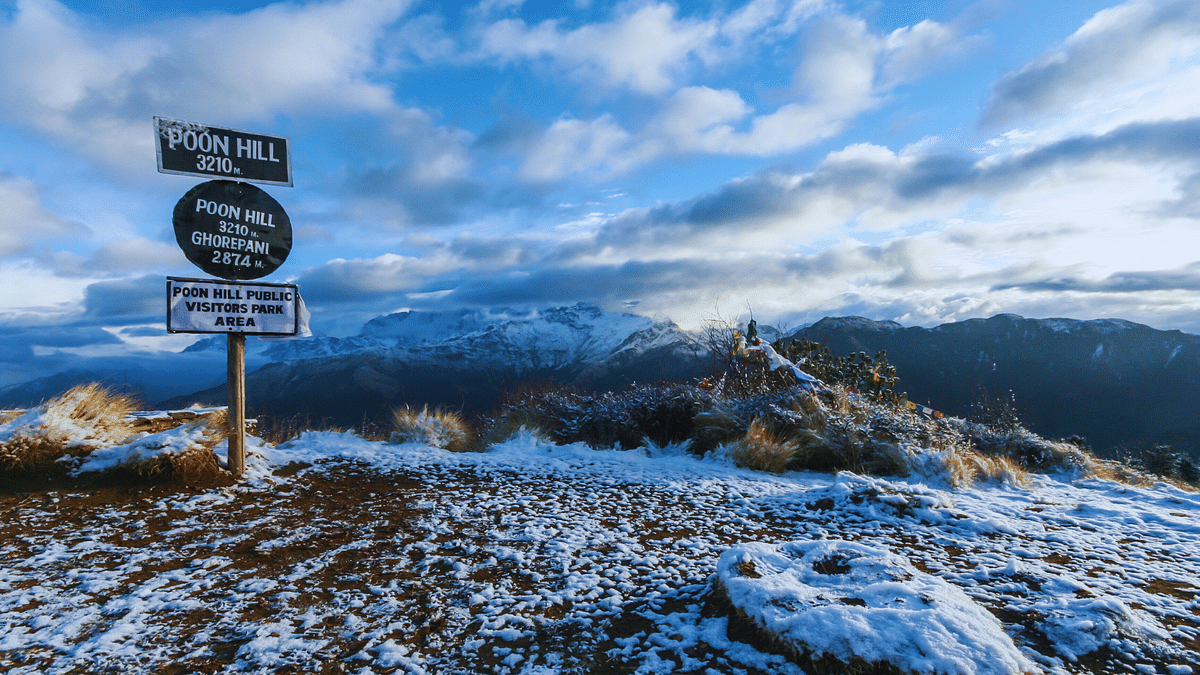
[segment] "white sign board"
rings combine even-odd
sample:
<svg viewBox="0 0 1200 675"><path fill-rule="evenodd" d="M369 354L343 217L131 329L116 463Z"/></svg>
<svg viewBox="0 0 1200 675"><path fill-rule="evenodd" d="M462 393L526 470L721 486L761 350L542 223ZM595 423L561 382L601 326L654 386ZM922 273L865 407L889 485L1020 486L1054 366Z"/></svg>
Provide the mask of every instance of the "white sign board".
<svg viewBox="0 0 1200 675"><path fill-rule="evenodd" d="M298 287L294 285L179 278L167 277L167 330L171 333L235 333L255 335L296 335L299 323L298 298Z"/></svg>

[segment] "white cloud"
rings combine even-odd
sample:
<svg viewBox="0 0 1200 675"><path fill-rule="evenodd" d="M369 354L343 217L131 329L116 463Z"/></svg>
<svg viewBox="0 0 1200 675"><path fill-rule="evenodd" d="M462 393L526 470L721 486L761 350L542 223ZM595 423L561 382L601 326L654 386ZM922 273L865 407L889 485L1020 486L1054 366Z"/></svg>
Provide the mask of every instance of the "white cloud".
<svg viewBox="0 0 1200 675"><path fill-rule="evenodd" d="M830 3L825 0L753 0L732 13L720 23L720 34L737 44L765 33L775 37L792 35L797 31L802 23L818 13L828 8Z"/></svg>
<svg viewBox="0 0 1200 675"><path fill-rule="evenodd" d="M1179 70L1196 70L1195 58L1200 51L1200 4L1192 0L1140 0L1099 11L1058 48L1045 52L1016 72L1006 76L997 82L982 120L983 126L992 127L1023 118L1065 113L1095 106L1113 107L1112 96L1126 88L1143 86ZM1174 97L1186 99L1194 112L1193 90L1177 90Z"/></svg>
<svg viewBox="0 0 1200 675"><path fill-rule="evenodd" d="M324 111L380 113L394 109L390 88L373 80L378 65L377 43L385 36L387 27L403 15L408 3L383 0L341 0L303 5L280 3L239 15L213 14L108 34L85 26L76 15L54 0L19 0L11 22L0 24L0 98L6 101L3 117L53 135L87 154L114 164L141 165L151 148L150 117L156 114L208 122L267 120L279 114L307 115Z"/></svg>
<svg viewBox="0 0 1200 675"><path fill-rule="evenodd" d="M609 172L621 170L632 163L627 148L630 135L615 122L610 115L605 114L589 122L568 118L561 119L552 124L525 157L521 171L522 178L533 181L552 181L569 173L594 171Z"/></svg>
<svg viewBox="0 0 1200 675"><path fill-rule="evenodd" d="M798 66L794 69L792 87L796 100L758 115L737 90L695 86L681 87L663 100L657 113L638 131L629 131L607 113L588 122L572 118L556 120L526 157L522 177L551 180L579 171L605 177L623 172L660 157L694 153L771 157L790 153L841 133L855 117L878 106L891 90L978 46L981 39L962 35L957 28L927 20L884 36L872 34L862 18L827 12L809 21ZM548 51L557 34L555 27L547 23L511 39L527 53ZM779 10L773 4L767 14ZM510 21L507 30L518 24Z"/></svg>
<svg viewBox="0 0 1200 675"><path fill-rule="evenodd" d="M55 236L87 234L87 228L67 221L42 207L36 186L29 180L0 174L0 259L27 254L36 240Z"/></svg>
<svg viewBox="0 0 1200 675"><path fill-rule="evenodd" d="M611 87L625 87L642 93L661 93L670 89L679 75L685 70L689 58L705 50L717 31L714 22L677 18L675 6L667 4L649 4L641 6L627 5L627 10L610 22L586 25L573 30L562 30L553 19L531 27L516 19L504 19L484 28L480 45L484 52L507 60L548 58L584 82L600 82Z"/></svg>
<svg viewBox="0 0 1200 675"><path fill-rule="evenodd" d="M142 238L109 241L99 249L86 256L64 251L48 254L43 257L43 261L60 276L73 277L88 277L119 276L188 267L189 263L178 246Z"/></svg>
<svg viewBox="0 0 1200 675"><path fill-rule="evenodd" d="M881 60L878 79L885 89L927 74L932 67L936 68L947 61L983 47L989 40L981 35L965 36L956 26L925 19L914 25L898 28L886 37L881 53Z"/></svg>
<svg viewBox="0 0 1200 675"><path fill-rule="evenodd" d="M457 268L460 263L440 255L429 255L419 258L388 253L372 258L332 259L319 266L306 270L299 279L306 299L317 301L352 301L365 297L378 297L418 290L421 283L433 276L447 273Z"/></svg>

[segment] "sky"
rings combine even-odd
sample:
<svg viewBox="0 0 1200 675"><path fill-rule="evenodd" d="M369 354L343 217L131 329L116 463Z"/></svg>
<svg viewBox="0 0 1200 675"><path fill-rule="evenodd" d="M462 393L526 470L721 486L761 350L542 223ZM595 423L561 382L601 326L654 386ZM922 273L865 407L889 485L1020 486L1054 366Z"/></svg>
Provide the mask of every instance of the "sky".
<svg viewBox="0 0 1200 675"><path fill-rule="evenodd" d="M1080 0L881 1L781 0L690 2L567 0L244 2L0 0L0 361L182 348L197 336L165 334L165 276L204 277L176 245L170 217L176 202L202 179L157 172L152 119L155 115L290 138L294 186L261 186L286 209L295 232L291 257L265 281L298 283L319 334L349 336L373 316L404 310L547 307L586 302L695 326L715 316L753 318L793 329L828 316L854 315L926 326L1008 312L1030 317L1120 318L1200 334L1200 4L1193 0L1136 0L1121 4Z"/></svg>

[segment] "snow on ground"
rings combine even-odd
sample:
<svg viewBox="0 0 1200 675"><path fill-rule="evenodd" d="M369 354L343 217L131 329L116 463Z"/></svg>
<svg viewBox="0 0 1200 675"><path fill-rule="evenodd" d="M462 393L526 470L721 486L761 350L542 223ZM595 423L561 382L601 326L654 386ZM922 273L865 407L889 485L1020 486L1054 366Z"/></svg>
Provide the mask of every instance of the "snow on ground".
<svg viewBox="0 0 1200 675"><path fill-rule="evenodd" d="M731 622L712 597L718 561L727 550L775 552L782 546L872 550L890 565L919 572L943 593L996 617L1025 667L1049 673L1200 673L1200 497L1164 484L1144 489L1094 479L1065 483L1046 476L1030 490L999 486L953 491L902 479L806 473L767 476L667 449L624 452L547 444L531 436L518 437L485 453L451 453L414 444L390 445L327 432L311 432L283 446L252 449L249 480L233 488L195 492L121 490L109 494L46 492L6 497L0 504L0 666L7 673L155 672L554 673L803 673L759 638ZM914 624L905 633L884 635L882 644L932 639ZM806 630L805 644L833 646L838 633ZM804 590L792 582L777 589L783 596Z"/></svg>

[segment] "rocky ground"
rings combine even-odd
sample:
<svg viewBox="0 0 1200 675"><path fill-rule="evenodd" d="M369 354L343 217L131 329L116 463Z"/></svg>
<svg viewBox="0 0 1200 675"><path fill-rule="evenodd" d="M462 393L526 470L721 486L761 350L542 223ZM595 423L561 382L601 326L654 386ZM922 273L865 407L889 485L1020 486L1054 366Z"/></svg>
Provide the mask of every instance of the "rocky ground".
<svg viewBox="0 0 1200 675"><path fill-rule="evenodd" d="M730 617L731 609L714 595L714 573L720 553L737 543L843 539L879 546L959 588L994 616L1028 660L1046 673L1191 673L1200 666L1200 497L1168 485L1140 489L1107 481L1038 477L1032 489L992 484L959 491L911 480L806 473L769 476L667 450L621 452L552 446L527 436L482 453L453 453L412 445L393 446L323 431L281 446L257 448L250 478L237 485L202 489L90 484L0 493L0 669L12 674L253 672L258 673L802 673L768 636Z"/></svg>

